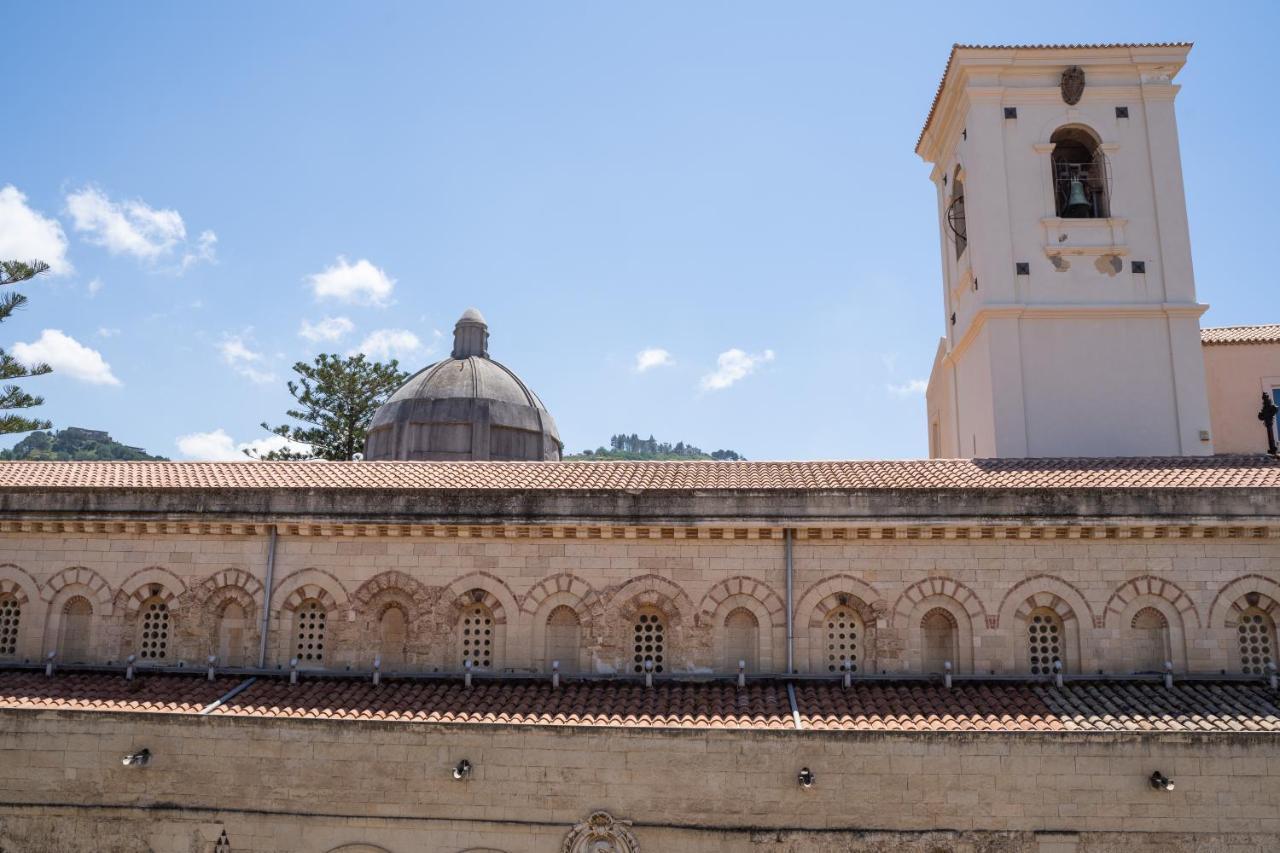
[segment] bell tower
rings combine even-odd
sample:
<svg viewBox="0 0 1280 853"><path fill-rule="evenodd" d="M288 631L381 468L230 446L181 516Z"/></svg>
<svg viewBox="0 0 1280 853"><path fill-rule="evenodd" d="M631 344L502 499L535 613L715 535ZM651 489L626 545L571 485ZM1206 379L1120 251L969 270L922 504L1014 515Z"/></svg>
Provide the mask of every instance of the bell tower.
<svg viewBox="0 0 1280 853"><path fill-rule="evenodd" d="M1172 80L1185 63L1190 44L954 48L916 150L932 167L942 239L944 328L927 390L931 457L1096 457L1205 455L1213 453L1198 320L1207 307L1196 300L1174 104L1179 87Z"/></svg>

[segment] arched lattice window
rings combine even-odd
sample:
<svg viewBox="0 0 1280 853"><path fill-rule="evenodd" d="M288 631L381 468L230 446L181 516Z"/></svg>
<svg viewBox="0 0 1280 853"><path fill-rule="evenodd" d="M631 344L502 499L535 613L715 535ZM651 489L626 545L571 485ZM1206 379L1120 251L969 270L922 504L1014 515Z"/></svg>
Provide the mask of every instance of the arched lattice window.
<svg viewBox="0 0 1280 853"><path fill-rule="evenodd" d="M758 671L759 624L755 615L748 609L740 607L733 609L724 619L724 657L723 666L726 671L736 672L739 661L744 662L748 672Z"/></svg>
<svg viewBox="0 0 1280 853"><path fill-rule="evenodd" d="M87 662L93 610L91 603L83 596L74 596L65 603L62 614L59 643L59 658L68 663L80 663Z"/></svg>
<svg viewBox="0 0 1280 853"><path fill-rule="evenodd" d="M559 661L560 673L573 673L578 671L582 640L580 619L574 609L566 605L561 605L554 608L548 616L546 625L545 646L546 666L549 671L553 661Z"/></svg>
<svg viewBox="0 0 1280 853"><path fill-rule="evenodd" d="M223 606L219 615L217 637L217 655L220 663L225 666L243 666L245 662L245 641L247 625L247 615L242 605L231 599Z"/></svg>
<svg viewBox="0 0 1280 853"><path fill-rule="evenodd" d="M943 608L934 608L927 612L921 621L922 643L922 668L925 673L945 673L945 662L951 662L955 667L957 648L957 624L952 614Z"/></svg>
<svg viewBox="0 0 1280 853"><path fill-rule="evenodd" d="M390 604L382 611L379 621L379 655L383 667L404 664L407 641L408 618L405 610L397 604Z"/></svg>
<svg viewBox="0 0 1280 853"><path fill-rule="evenodd" d="M296 608L294 616L295 657L299 662L300 666L313 668L322 667L324 662L327 613L321 602L315 599L306 599Z"/></svg>
<svg viewBox="0 0 1280 853"><path fill-rule="evenodd" d="M1066 664L1063 654L1065 636L1061 619L1056 612L1049 608L1037 608L1028 616L1028 649L1030 670L1033 675L1054 674L1054 662L1061 662L1064 672Z"/></svg>
<svg viewBox="0 0 1280 853"><path fill-rule="evenodd" d="M1250 607L1241 617L1238 624L1238 636L1240 652L1241 670L1246 674L1266 674L1270 671L1268 666L1276 660L1276 626L1270 615L1255 607Z"/></svg>
<svg viewBox="0 0 1280 853"><path fill-rule="evenodd" d="M663 673L666 667L665 642L666 623L661 613L651 610L645 610L638 615L633 626L633 673L644 673L646 662L651 662L653 673Z"/></svg>
<svg viewBox="0 0 1280 853"><path fill-rule="evenodd" d="M843 672L847 662L849 672L858 672L861 663L860 654L862 649L863 635L862 621L851 607L842 605L829 612L825 620L826 655L827 671L832 672Z"/></svg>
<svg viewBox="0 0 1280 853"><path fill-rule="evenodd" d="M491 669L494 665L494 642L495 628L493 614L485 605L477 603L469 605L464 609L459 622L459 634L461 653L461 663L465 667L468 660L474 669Z"/></svg>
<svg viewBox="0 0 1280 853"><path fill-rule="evenodd" d="M1108 180L1106 159L1097 139L1088 131L1079 127L1063 127L1050 136L1055 146L1051 156L1056 214L1061 218L1104 218L1109 216Z"/></svg>
<svg viewBox="0 0 1280 853"><path fill-rule="evenodd" d="M168 659L168 650L170 615L167 603L158 595L153 595L141 604L138 616L139 621L136 647L138 659L161 661Z"/></svg>
<svg viewBox="0 0 1280 853"><path fill-rule="evenodd" d="M0 657L14 657L17 653L17 645L21 616L21 606L18 600L12 596L0 597Z"/></svg>
<svg viewBox="0 0 1280 853"><path fill-rule="evenodd" d="M1161 612L1149 607L1141 610L1134 616L1131 626L1133 636L1131 647L1133 669L1138 672L1163 671L1165 662L1170 659L1167 619Z"/></svg>

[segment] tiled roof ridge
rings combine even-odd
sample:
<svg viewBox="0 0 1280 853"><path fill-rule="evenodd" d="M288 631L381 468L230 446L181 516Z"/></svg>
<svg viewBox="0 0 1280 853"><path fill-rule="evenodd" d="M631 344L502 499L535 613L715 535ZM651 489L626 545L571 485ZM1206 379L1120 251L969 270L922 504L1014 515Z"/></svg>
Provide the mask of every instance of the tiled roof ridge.
<svg viewBox="0 0 1280 853"><path fill-rule="evenodd" d="M0 489L304 489L617 491L622 490L706 491L979 489L1280 488L1280 459L1262 455L1159 457L798 461L417 462L405 461L312 463L247 461L225 462L0 462Z"/></svg>
<svg viewBox="0 0 1280 853"><path fill-rule="evenodd" d="M376 687L368 679L313 675L292 686L286 676L263 675L214 710L212 715L257 718L499 725L543 725L642 728L794 730L784 677L760 679L739 688L731 681L660 681L650 689L632 680L568 680L556 689L544 678L480 680L468 689L459 679L398 679L389 675ZM848 689L831 680L800 680L795 687L803 728L814 731L1049 733L1067 732L1230 733L1280 733L1280 707L1275 693L1262 680L1180 680L1171 688L1155 681L1093 679L1068 681L1060 688L1042 680L963 680L949 689L934 681L856 681ZM48 679L37 669L0 671L0 710L56 710L198 714L243 682L229 673L210 683L200 674L140 674L129 682L116 672L65 672Z"/></svg>
<svg viewBox="0 0 1280 853"><path fill-rule="evenodd" d="M975 44L953 43L948 59L932 100L925 122L917 139L915 150L918 151L935 115L940 98L957 52L961 50L1087 50L1135 49L1177 47L1191 48L1194 43L1189 41L1173 41L1171 42L1115 43L1017 44Z"/></svg>
<svg viewBox="0 0 1280 853"><path fill-rule="evenodd" d="M1271 324L1259 324L1207 327L1201 328L1201 340L1203 345L1219 345L1269 343L1280 342L1280 322Z"/></svg>

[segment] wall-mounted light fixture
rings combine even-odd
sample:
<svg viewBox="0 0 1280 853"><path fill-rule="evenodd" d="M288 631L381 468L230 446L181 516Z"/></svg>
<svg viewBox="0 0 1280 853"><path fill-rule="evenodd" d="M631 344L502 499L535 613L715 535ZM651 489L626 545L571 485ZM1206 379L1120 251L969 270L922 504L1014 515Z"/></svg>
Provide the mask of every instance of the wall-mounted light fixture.
<svg viewBox="0 0 1280 853"><path fill-rule="evenodd" d="M151 759L151 754L148 748L144 748L133 753L125 755L122 759L122 765L128 767L144 767L148 765Z"/></svg>
<svg viewBox="0 0 1280 853"><path fill-rule="evenodd" d="M452 769L452 775L455 780L463 780L471 776L472 770L472 765L467 759L463 759Z"/></svg>
<svg viewBox="0 0 1280 853"><path fill-rule="evenodd" d="M807 767L803 767L798 774L798 784L804 789L809 789L813 787L816 782L816 775Z"/></svg>
<svg viewBox="0 0 1280 853"><path fill-rule="evenodd" d="M1153 772L1149 778L1150 784L1154 789L1168 791L1173 791L1175 787L1173 780L1169 778L1158 770Z"/></svg>

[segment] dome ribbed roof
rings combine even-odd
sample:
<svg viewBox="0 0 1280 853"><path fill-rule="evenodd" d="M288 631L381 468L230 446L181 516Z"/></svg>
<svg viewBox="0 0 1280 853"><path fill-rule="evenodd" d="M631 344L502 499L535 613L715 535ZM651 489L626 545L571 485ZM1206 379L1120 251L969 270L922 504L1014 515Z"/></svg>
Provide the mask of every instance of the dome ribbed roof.
<svg viewBox="0 0 1280 853"><path fill-rule="evenodd" d="M510 369L488 357L488 326L479 311L470 307L456 322L452 355L415 373L375 412L366 443L366 458L373 460L428 460L451 461L489 460L554 461L561 458L562 445L553 419L538 396Z"/></svg>

